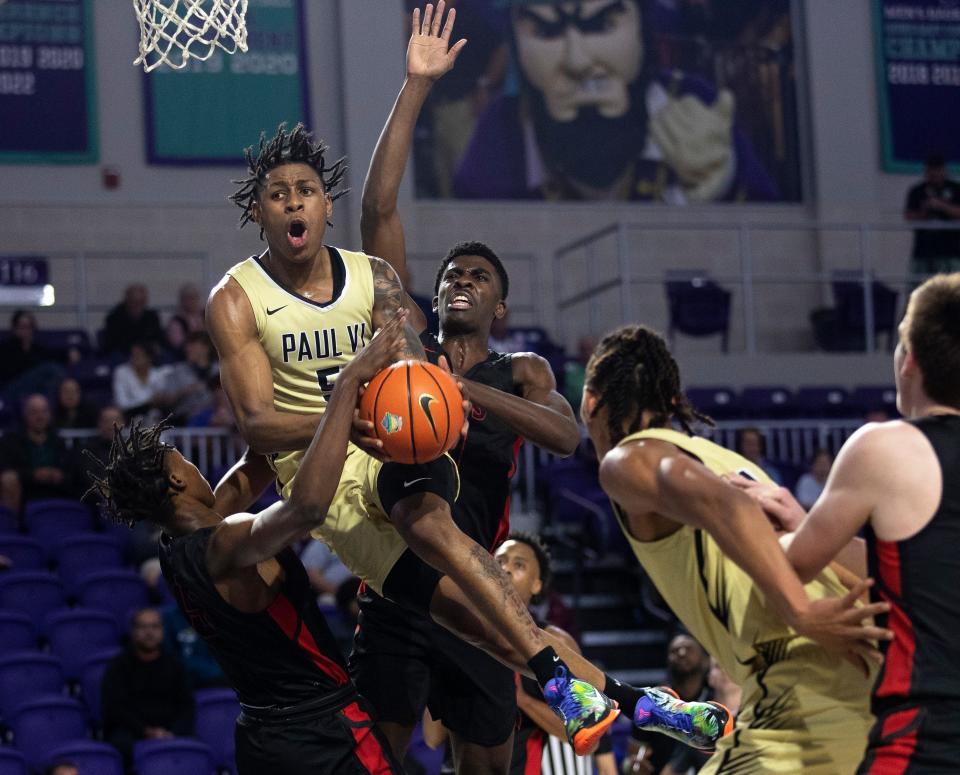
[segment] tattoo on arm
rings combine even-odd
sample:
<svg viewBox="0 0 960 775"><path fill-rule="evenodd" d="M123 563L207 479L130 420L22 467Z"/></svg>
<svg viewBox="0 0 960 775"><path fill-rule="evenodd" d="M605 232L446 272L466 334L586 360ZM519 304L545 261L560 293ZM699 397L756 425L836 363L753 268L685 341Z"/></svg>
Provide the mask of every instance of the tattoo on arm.
<svg viewBox="0 0 960 775"><path fill-rule="evenodd" d="M374 328L378 329L389 321L404 307L404 290L395 270L385 261L376 257L369 257L373 274L374 295L373 318ZM426 360L425 352L417 334L408 323L404 327L405 346L404 356L411 359Z"/></svg>
<svg viewBox="0 0 960 775"><path fill-rule="evenodd" d="M542 631L535 623L528 609L519 596L512 582L506 575L491 554L478 545L474 545L471 549L472 558L478 563L483 574L495 582L499 586L503 596L503 600L506 610L512 609L516 617L527 629L534 642L540 643L544 637Z"/></svg>

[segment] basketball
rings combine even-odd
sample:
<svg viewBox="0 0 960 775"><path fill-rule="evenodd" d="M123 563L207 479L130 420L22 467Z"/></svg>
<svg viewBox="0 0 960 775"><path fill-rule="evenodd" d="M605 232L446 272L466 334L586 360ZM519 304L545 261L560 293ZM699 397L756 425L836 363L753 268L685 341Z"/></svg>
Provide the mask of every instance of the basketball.
<svg viewBox="0 0 960 775"><path fill-rule="evenodd" d="M450 374L427 362L409 360L394 364L374 376L361 399L359 410L360 418L373 422L375 435L383 442L383 450L392 460L406 464L425 463L435 459L456 445L464 420L463 401L459 388Z"/></svg>

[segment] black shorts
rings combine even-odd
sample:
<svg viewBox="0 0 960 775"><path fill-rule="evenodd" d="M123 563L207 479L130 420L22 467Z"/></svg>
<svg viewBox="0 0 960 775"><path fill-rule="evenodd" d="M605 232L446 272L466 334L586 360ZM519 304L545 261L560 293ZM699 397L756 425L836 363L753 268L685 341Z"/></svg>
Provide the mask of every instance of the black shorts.
<svg viewBox="0 0 960 775"><path fill-rule="evenodd" d="M459 487L459 477L456 465L447 454L428 463L411 465L394 463L387 463L382 466L377 478L378 496L385 513L389 516L397 503L412 495L423 493L432 493L444 499L452 507L456 500ZM384 595L396 602L426 615L429 611L432 596L442 574L421 560L409 549L404 552L390 571L383 583Z"/></svg>
<svg viewBox="0 0 960 775"><path fill-rule="evenodd" d="M371 702L377 720L412 726L420 721L425 707L450 730L467 742L488 747L503 744L515 729L517 716L515 675L512 671L482 651L464 642L425 616L419 616L367 592L361 595L361 615L349 666L359 692Z"/></svg>
<svg viewBox="0 0 960 775"><path fill-rule="evenodd" d="M956 771L960 762L960 704L952 702L933 702L922 706L891 709L879 715L870 733L864 760L858 771L858 775L883 775L896 772L905 775L937 775Z"/></svg>
<svg viewBox="0 0 960 775"><path fill-rule="evenodd" d="M255 719L244 713L238 718L235 729L237 775L384 775L402 775L403 769L393 757L388 744L374 724L365 700L355 697L338 709L302 718L269 720Z"/></svg>

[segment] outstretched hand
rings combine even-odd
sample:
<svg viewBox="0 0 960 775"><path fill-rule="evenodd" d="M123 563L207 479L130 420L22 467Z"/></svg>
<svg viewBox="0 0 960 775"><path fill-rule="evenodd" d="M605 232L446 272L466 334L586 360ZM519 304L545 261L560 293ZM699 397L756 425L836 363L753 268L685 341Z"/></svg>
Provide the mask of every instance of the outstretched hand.
<svg viewBox="0 0 960 775"><path fill-rule="evenodd" d="M758 481L737 475L726 477L732 485L745 492L758 503L776 529L789 533L795 532L806 517L806 512L788 489L777 485Z"/></svg>
<svg viewBox="0 0 960 775"><path fill-rule="evenodd" d="M875 641L891 641L894 636L893 631L868 623L864 624L864 620L890 611L889 603L879 602L857 607L858 600L873 584L873 579L864 579L852 586L843 598L832 597L813 601L802 611L795 612L788 623L800 634L810 638L818 643L827 651L847 660L869 677L869 667L871 663L880 665L884 659L874 644Z"/></svg>
<svg viewBox="0 0 960 775"><path fill-rule="evenodd" d="M411 78L424 78L436 80L452 68L460 52L467 43L467 39L461 39L451 47L450 42L456 14L456 9L450 9L441 33L441 24L445 7L445 0L440 0L434 13L434 4L428 3L424 11L422 22L419 8L414 9L412 16L412 31L407 50L407 76Z"/></svg>
<svg viewBox="0 0 960 775"><path fill-rule="evenodd" d="M404 327L409 313L406 309L401 309L397 314L377 331L368 345L361 350L344 368L344 372L356 377L360 383L366 383L386 367L404 357L406 342Z"/></svg>

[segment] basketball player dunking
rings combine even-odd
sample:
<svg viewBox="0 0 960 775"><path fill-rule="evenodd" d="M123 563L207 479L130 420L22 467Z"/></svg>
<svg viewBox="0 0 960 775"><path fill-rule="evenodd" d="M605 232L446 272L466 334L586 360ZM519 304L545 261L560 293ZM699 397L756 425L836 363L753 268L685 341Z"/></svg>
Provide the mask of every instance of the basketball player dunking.
<svg viewBox="0 0 960 775"><path fill-rule="evenodd" d="M750 574L764 582L790 566L778 546L773 527L755 502L720 477L736 473L769 484L762 470L739 455L690 432L700 417L681 391L679 371L662 338L644 326L628 326L606 335L587 364L581 414L601 460L600 481L611 500L633 551L662 596L687 629L744 691L734 733L722 740L701 773L803 773L807 775L844 775L854 771L862 755L871 721L868 705L870 683L862 670L836 656L854 650L853 662L881 657L864 639L892 636L882 628L858 626L865 617L887 611L886 603L854 607L869 583L858 579L849 592L839 578L865 572L861 547L859 568L825 567L804 587L794 575L777 584L764 584L766 596L760 594ZM830 652L814 640L830 645Z"/></svg>
<svg viewBox="0 0 960 775"><path fill-rule="evenodd" d="M498 256L485 243L469 242L454 246L438 265L433 303L440 319L439 334L427 331L424 314L409 295L404 301L430 361L444 356L465 386L474 405L468 435L452 453L459 467L461 492L452 513L461 530L492 553L509 532L510 481L523 439L561 456L572 454L580 439L573 410L557 391L553 374L545 359L533 353L502 354L488 348L492 321L505 315L510 278ZM350 667L362 693L373 703L378 720L400 758L425 707L450 730L457 772L508 772L517 715L514 672L435 625L428 617L416 617L367 588L360 593L360 620ZM433 18L429 5L421 28L416 12L407 55L407 77L373 155L364 188L361 226L364 250L385 258L401 276L406 272L405 240L397 200L417 118L433 83L454 65L445 41L438 33L444 3L440 3ZM660 698L656 723L682 724L675 716L684 715L725 726L725 712L713 706L685 706L667 695ZM640 695L635 689L608 682L605 689L631 717Z"/></svg>
<svg viewBox="0 0 960 775"><path fill-rule="evenodd" d="M956 772L960 756L960 591L956 582L960 572L960 273L933 277L911 293L894 358L898 408L905 419L865 426L849 439L838 456L820 498L806 515L788 491L740 482L775 519L803 520L786 554L801 579L813 577L861 528L866 532L870 570L878 582L874 592L892 607L887 621L896 638L885 647L885 660L872 697L876 719L859 772L863 775L903 775ZM792 579L776 577L771 584L790 583Z"/></svg>

